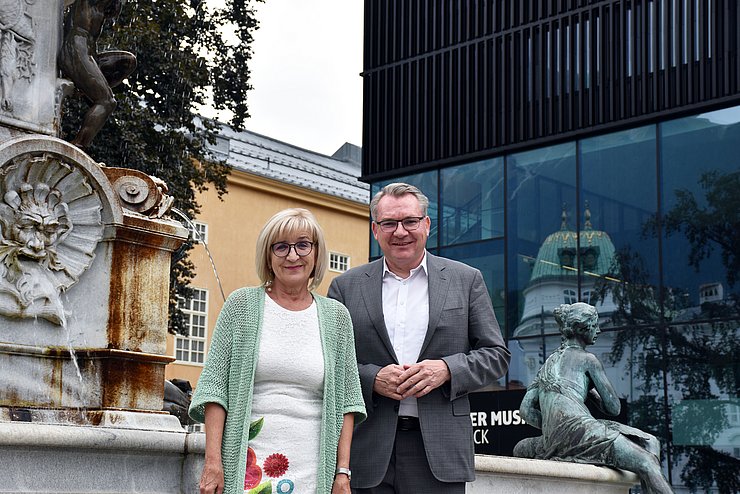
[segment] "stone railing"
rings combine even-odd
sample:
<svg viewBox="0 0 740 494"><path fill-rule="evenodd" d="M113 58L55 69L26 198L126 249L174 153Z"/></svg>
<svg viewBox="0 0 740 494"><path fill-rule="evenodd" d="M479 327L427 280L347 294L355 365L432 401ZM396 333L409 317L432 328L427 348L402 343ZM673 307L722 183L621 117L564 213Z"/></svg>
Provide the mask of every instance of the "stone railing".
<svg viewBox="0 0 740 494"><path fill-rule="evenodd" d="M467 494L488 494L502 492L510 494L536 493L559 494L627 494L632 486L639 483L638 477L633 473L611 468L585 464L482 455L476 455L475 461L477 480L467 485Z"/></svg>

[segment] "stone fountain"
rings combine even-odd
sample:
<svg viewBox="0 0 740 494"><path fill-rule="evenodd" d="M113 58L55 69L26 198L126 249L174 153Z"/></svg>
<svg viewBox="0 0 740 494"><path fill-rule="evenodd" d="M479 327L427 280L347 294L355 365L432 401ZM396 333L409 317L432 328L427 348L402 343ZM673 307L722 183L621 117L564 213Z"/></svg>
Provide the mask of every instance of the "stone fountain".
<svg viewBox="0 0 740 494"><path fill-rule="evenodd" d="M200 435L187 435L177 418L162 411L165 365L174 359L165 355L170 255L187 239L187 230L166 216L172 201L163 182L137 171L98 164L80 148L57 138L62 97L79 84L58 76L57 57L63 43L62 29L64 8L73 0L0 0L0 469L3 473L0 492L195 492L202 445Z"/></svg>

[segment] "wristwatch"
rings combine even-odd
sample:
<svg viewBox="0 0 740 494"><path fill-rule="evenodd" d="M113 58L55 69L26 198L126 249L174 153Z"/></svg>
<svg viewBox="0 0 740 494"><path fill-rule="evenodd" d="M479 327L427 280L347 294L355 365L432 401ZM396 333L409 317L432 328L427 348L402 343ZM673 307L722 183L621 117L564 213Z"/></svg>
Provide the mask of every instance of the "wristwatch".
<svg viewBox="0 0 740 494"><path fill-rule="evenodd" d="M343 474L347 475L348 480L351 480L351 470L348 468L341 467L337 467L335 474L335 476L338 474Z"/></svg>

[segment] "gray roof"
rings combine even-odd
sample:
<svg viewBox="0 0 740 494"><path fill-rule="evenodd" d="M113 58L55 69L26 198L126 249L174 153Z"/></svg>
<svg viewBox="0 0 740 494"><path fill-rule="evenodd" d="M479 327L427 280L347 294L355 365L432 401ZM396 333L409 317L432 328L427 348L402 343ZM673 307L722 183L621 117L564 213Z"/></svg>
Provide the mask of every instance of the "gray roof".
<svg viewBox="0 0 740 494"><path fill-rule="evenodd" d="M246 130L238 132L223 124L216 144L208 147L219 157L226 159L227 164L235 169L243 171L363 204L369 204L369 185L358 180L361 174L360 148L350 143L343 144L333 156L328 156L302 148Z"/></svg>

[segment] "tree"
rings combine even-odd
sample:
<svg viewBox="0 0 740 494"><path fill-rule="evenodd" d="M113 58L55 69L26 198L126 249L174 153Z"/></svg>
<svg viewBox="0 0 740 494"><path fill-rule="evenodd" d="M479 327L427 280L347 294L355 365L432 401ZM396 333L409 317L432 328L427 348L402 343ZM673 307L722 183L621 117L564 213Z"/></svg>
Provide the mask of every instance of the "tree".
<svg viewBox="0 0 740 494"><path fill-rule="evenodd" d="M644 261L638 253L624 247L617 252L609 274L598 286L596 292L600 301L611 297L618 306L613 317L615 324L626 327L615 336L612 351L613 365L627 357L630 371L643 382L641 398L629 404L631 423L657 435L673 454L674 464L683 459L680 478L691 491L716 489L723 494L740 492L740 462L729 454L711 446L729 426L727 406L737 406L737 392L740 387L740 338L740 297L731 293L725 300L688 307L684 289L664 287L661 298L657 288L651 286ZM676 191L676 205L662 218L662 227L668 235L684 233L691 247L687 262L696 268L716 249L720 251L728 282L732 286L737 280L740 257L740 202L737 192L740 188L740 172L721 174L715 171L703 174L700 183L706 195L699 200L688 190ZM644 225L644 235L659 235L660 218L655 216ZM662 411L669 405L673 430L666 430L660 426Z"/></svg>
<svg viewBox="0 0 740 494"><path fill-rule="evenodd" d="M720 249L722 262L727 271L727 282L733 287L740 272L740 193L740 172L722 173L716 170L702 174L699 182L705 193L706 206L702 207L691 192L684 189L675 191L677 203L664 217L665 230L668 235L677 232L683 232L692 247L689 256L689 263L697 269L702 260L709 257L715 248Z"/></svg>
<svg viewBox="0 0 740 494"><path fill-rule="evenodd" d="M213 186L220 196L226 193L228 167L209 152L206 144L213 143L220 124L216 121L195 118L194 109L206 103L210 93L215 109L232 111L231 125L239 129L248 116L246 95L249 88L252 33L258 26L252 5L259 0L227 0L222 8L209 8L203 0L128 0L118 18L104 28L98 43L98 52L116 49L131 51L137 56L138 69L114 91L118 106L87 151L93 158L109 165L137 169L160 178L168 184L170 193L175 199L175 207L193 218L199 210L195 194ZM184 248L183 257L173 264L170 288L170 332L187 333L182 314L177 308L178 296L186 298L191 295L188 285L193 276L193 266L187 257L189 245ZM74 136L88 107L80 93L65 99L62 135L66 140ZM221 34L227 30L232 32L235 42L226 42Z"/></svg>

